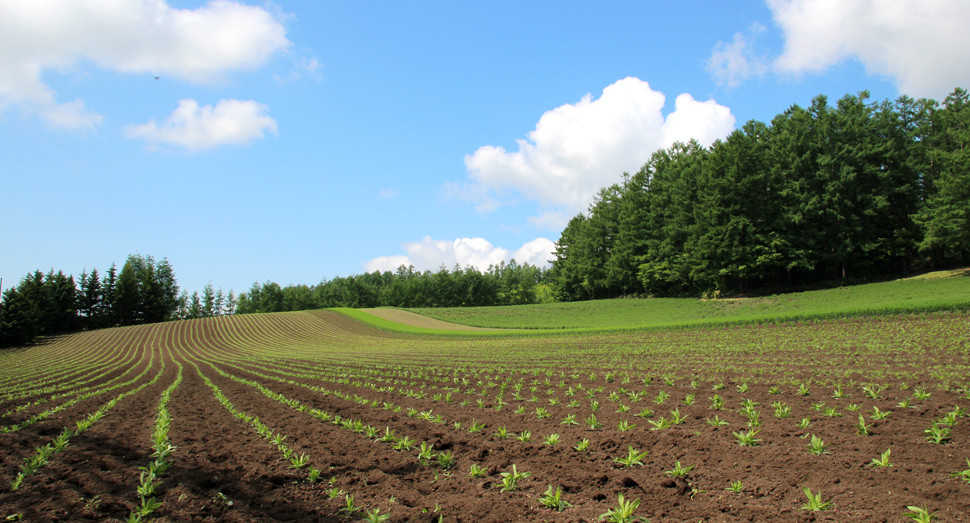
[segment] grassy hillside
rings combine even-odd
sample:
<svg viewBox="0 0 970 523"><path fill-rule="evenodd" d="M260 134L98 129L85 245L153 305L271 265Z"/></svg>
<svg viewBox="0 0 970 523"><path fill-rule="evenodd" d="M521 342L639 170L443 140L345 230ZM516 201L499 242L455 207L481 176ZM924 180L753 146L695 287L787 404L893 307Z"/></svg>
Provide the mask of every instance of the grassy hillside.
<svg viewBox="0 0 970 523"><path fill-rule="evenodd" d="M821 318L970 309L970 271L951 271L902 280L833 289L754 298L714 300L706 301L688 298L624 299L520 306L463 308L417 308L408 310L440 320L484 328L549 329L566 329L655 327L799 320Z"/></svg>

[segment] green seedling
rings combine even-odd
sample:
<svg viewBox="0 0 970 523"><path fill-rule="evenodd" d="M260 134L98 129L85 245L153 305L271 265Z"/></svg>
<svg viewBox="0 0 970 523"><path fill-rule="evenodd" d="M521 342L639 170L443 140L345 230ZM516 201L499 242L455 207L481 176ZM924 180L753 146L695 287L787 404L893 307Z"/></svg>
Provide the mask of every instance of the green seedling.
<svg viewBox="0 0 970 523"><path fill-rule="evenodd" d="M406 451L411 450L415 442L406 436L397 440L392 447L393 449L401 451Z"/></svg>
<svg viewBox="0 0 970 523"><path fill-rule="evenodd" d="M831 501L822 501L822 495L820 491L814 495L808 487L804 487L803 490L809 501L801 507L803 510L818 511L824 510L830 507L834 503Z"/></svg>
<svg viewBox="0 0 970 523"><path fill-rule="evenodd" d="M893 466L889 461L891 449L887 449L885 452L881 453L880 458L873 458L869 465L875 467L891 467Z"/></svg>
<svg viewBox="0 0 970 523"><path fill-rule="evenodd" d="M761 439L756 438L756 436L760 431L760 429L746 432L741 431L732 433L741 447L755 447L760 445Z"/></svg>
<svg viewBox="0 0 970 523"><path fill-rule="evenodd" d="M809 453L817 456L824 454L828 454L832 453L827 450L827 444L825 444L823 440L816 435L812 435L811 440L808 446Z"/></svg>
<svg viewBox="0 0 970 523"><path fill-rule="evenodd" d="M742 480L737 480L732 482L726 490L730 491L734 493L741 493L744 487Z"/></svg>
<svg viewBox="0 0 970 523"><path fill-rule="evenodd" d="M473 478L481 478L486 476L488 470L486 467L476 464L471 464L469 472L469 476Z"/></svg>
<svg viewBox="0 0 970 523"><path fill-rule="evenodd" d="M924 430L927 440L936 444L943 444L949 441L951 433L951 429L942 427L940 427L937 421L934 421L931 428Z"/></svg>
<svg viewBox="0 0 970 523"><path fill-rule="evenodd" d="M717 414L713 418L706 420L707 424L716 427L721 426L725 426L729 424L726 420L721 420Z"/></svg>
<svg viewBox="0 0 970 523"><path fill-rule="evenodd" d="M556 511L561 511L571 506L572 505L562 499L562 488L558 486L554 490L552 485L549 485L546 491L539 499L541 505Z"/></svg>
<svg viewBox="0 0 970 523"><path fill-rule="evenodd" d="M961 479L965 481L970 485L970 459L966 459L968 467L966 470L951 473L951 477Z"/></svg>
<svg viewBox="0 0 970 523"><path fill-rule="evenodd" d="M618 495L618 506L609 510L605 513L599 516L599 520L605 520L609 523L629 523L634 522L633 513L640 504L640 498L630 502L626 501L622 493Z"/></svg>
<svg viewBox="0 0 970 523"><path fill-rule="evenodd" d="M522 442L527 442L531 441L531 431L527 430L523 430L517 437L516 435L516 439Z"/></svg>
<svg viewBox="0 0 970 523"><path fill-rule="evenodd" d="M550 446L554 446L558 444L560 440L560 434L554 433L549 435L542 438L545 444Z"/></svg>
<svg viewBox="0 0 970 523"><path fill-rule="evenodd" d="M590 416L584 420L588 427L593 430L599 429L603 427L603 424L599 422L594 414L590 414Z"/></svg>
<svg viewBox="0 0 970 523"><path fill-rule="evenodd" d="M680 461L677 461L673 469L668 471L664 471L664 475L674 477L685 477L689 471L691 471L694 467L693 465L686 467L682 467Z"/></svg>
<svg viewBox="0 0 970 523"><path fill-rule="evenodd" d="M420 463L425 464L435 458L435 454L433 451L433 447L427 444L427 442L422 442L419 449L417 458Z"/></svg>
<svg viewBox="0 0 970 523"><path fill-rule="evenodd" d="M880 411L875 405L873 408L873 412L870 417L875 420L883 420L889 417L892 411Z"/></svg>
<svg viewBox="0 0 970 523"><path fill-rule="evenodd" d="M512 472L504 472L500 474L503 478L501 483L502 485L501 492L511 492L517 489L518 481L519 481L528 477L532 474L528 472L518 472L516 464L512 464Z"/></svg>
<svg viewBox="0 0 970 523"><path fill-rule="evenodd" d="M903 514L917 523L930 523L934 520L937 519L935 511L931 513L923 507L911 506L906 507L910 511Z"/></svg>
<svg viewBox="0 0 970 523"><path fill-rule="evenodd" d="M628 452L627 456L613 459L614 462L627 467L638 466L643 466L642 460L648 453L647 451L639 452L634 449L631 444L628 448Z"/></svg>
<svg viewBox="0 0 970 523"><path fill-rule="evenodd" d="M450 469L454 466L457 461L454 455L454 451L442 451L437 455L437 459L438 465L441 469L446 470Z"/></svg>
<svg viewBox="0 0 970 523"><path fill-rule="evenodd" d="M587 451L590 444L589 440L584 438L577 443L573 448L578 452L583 452Z"/></svg>
<svg viewBox="0 0 970 523"><path fill-rule="evenodd" d="M366 511L363 520L369 523L382 523L390 519L390 514L380 514L380 508L376 508L372 511Z"/></svg>
<svg viewBox="0 0 970 523"><path fill-rule="evenodd" d="M294 456L289 459L291 463L290 468L298 470L306 467L309 463L309 456L305 454L302 454L298 456Z"/></svg>

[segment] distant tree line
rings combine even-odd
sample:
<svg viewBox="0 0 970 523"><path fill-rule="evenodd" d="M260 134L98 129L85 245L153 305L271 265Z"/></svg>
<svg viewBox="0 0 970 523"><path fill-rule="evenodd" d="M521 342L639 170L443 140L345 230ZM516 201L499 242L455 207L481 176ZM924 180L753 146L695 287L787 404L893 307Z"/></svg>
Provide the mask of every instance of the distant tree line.
<svg viewBox="0 0 970 523"><path fill-rule="evenodd" d="M156 261L152 256L130 255L119 272L114 263L103 276L96 270L82 272L79 281L61 271L44 273L38 270L25 276L18 284L3 290L2 317L0 324L0 345L21 345L31 342L35 337L108 327L153 323L234 313L237 298L231 290L226 296L221 290L215 291L210 283L205 288L201 297L197 292L190 297L185 291L180 292L172 266L166 258Z"/></svg>
<svg viewBox="0 0 970 523"><path fill-rule="evenodd" d="M239 295L237 314L306 310L333 307L367 308L384 306L405 307L457 307L528 304L552 301L552 289L547 282L548 270L527 263L519 265L514 259L508 263L502 262L491 266L484 272L470 266L463 269L457 265L450 271L442 265L438 271L418 271L412 266L401 266L394 272L374 272L322 281L317 285L290 285L283 287L271 281L262 284L254 283L249 291Z"/></svg>
<svg viewBox="0 0 970 523"><path fill-rule="evenodd" d="M957 88L940 104L933 100L902 97L893 102L870 103L868 92L845 96L832 107L824 96L815 97L807 109L794 105L767 124L753 120L707 149L692 141L655 152L640 171L600 191L588 211L571 219L557 242L550 279L557 301L568 301L648 294L657 296L744 293L752 289L818 285L822 281L879 279L903 274L914 267L926 268L970 263L970 107L967 91Z"/></svg>

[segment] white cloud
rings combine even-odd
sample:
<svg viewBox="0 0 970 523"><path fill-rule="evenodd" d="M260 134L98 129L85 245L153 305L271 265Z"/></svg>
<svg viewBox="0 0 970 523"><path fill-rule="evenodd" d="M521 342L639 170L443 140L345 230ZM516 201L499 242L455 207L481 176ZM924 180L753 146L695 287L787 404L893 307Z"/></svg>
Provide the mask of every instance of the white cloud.
<svg viewBox="0 0 970 523"><path fill-rule="evenodd" d="M543 230L561 231L568 223L570 216L561 211L546 210L541 215L528 218L529 223L538 229Z"/></svg>
<svg viewBox="0 0 970 523"><path fill-rule="evenodd" d="M854 58L862 62L870 74L886 75L894 78L900 91L911 96L942 98L955 87L970 85L970 54L964 51L970 47L970 3L965 0L925 0L921 1L895 0L835 0L823 1L801 0L767 0L775 22L783 30L785 41L783 53L773 63L779 72L797 74L822 71L845 60Z"/></svg>
<svg viewBox="0 0 970 523"><path fill-rule="evenodd" d="M666 96L649 88L648 82L629 77L606 87L598 100L588 94L575 104L567 104L545 112L526 139L518 139L518 151L510 152L499 146L485 145L465 158L469 181L459 188L450 185L449 193L463 195L478 204L480 210L492 210L508 200L513 190L557 212L573 213L585 209L599 189L620 181L622 172L637 172L655 150L667 146L675 140L686 140L694 136L705 146L733 130L735 119L728 108L711 101L697 102L689 94L677 97L676 110L665 119L662 112ZM549 214L532 221L537 224L548 223Z"/></svg>
<svg viewBox="0 0 970 523"><path fill-rule="evenodd" d="M387 200L393 198L399 194L399 191L393 189L388 189L380 191L378 195L381 200Z"/></svg>
<svg viewBox="0 0 970 523"><path fill-rule="evenodd" d="M144 124L126 126L126 134L131 137L142 138L151 143L162 143L183 147L191 151L205 150L221 145L243 145L256 138L263 138L265 130L277 134L277 125L274 119L266 115L269 107L251 100L246 101L234 100L220 100L215 107L208 105L200 107L194 99L185 99L179 101L179 107L163 122L159 124L152 120Z"/></svg>
<svg viewBox="0 0 970 523"><path fill-rule="evenodd" d="M519 263L546 266L554 247L553 241L543 238L538 238L526 243L512 254L506 249L494 246L484 238L460 238L453 241L445 240L434 240L427 235L422 241L405 243L403 247L407 255L384 256L372 259L363 264L366 272L381 271L394 271L401 265L412 265L419 271L431 270L435 271L443 264L450 271L456 264L462 267L471 265L482 271L486 270L489 265L496 265L503 261L507 262L513 258Z"/></svg>
<svg viewBox="0 0 970 523"><path fill-rule="evenodd" d="M726 85L732 88L736 87L752 76L762 76L767 69L766 59L760 56L756 56L752 48L753 43L756 39L755 34L766 30L762 24L754 24L749 30L748 37L741 33L736 33L732 43L728 44L719 41L715 46L707 65L707 70L711 73L718 85Z"/></svg>
<svg viewBox="0 0 970 523"><path fill-rule="evenodd" d="M52 126L90 128L100 122L99 116L85 109L80 101L58 105L55 92L40 79L45 71L69 72L84 60L101 68L118 72L150 74L181 79L200 84L219 81L229 72L252 70L262 65L271 55L290 46L283 24L272 14L262 7L244 5L234 1L216 0L196 9L174 9L164 0L33 0L25 2L0 1L0 110L15 103L36 111Z"/></svg>
<svg viewBox="0 0 970 523"><path fill-rule="evenodd" d="M50 127L74 130L92 130L103 121L103 116L87 110L83 101L78 99L73 102L68 102L60 104L51 104L44 107L40 110L40 114Z"/></svg>
<svg viewBox="0 0 970 523"><path fill-rule="evenodd" d="M553 258L552 254L555 250L555 245L553 241L546 238L538 238L525 244L513 253L512 257L519 263L528 263L535 266L548 266L550 262Z"/></svg>

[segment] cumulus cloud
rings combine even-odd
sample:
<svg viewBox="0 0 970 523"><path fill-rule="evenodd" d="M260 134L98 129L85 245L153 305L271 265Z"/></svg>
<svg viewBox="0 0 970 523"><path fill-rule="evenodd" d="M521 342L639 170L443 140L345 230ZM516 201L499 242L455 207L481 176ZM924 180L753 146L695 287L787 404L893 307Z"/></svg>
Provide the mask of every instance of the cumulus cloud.
<svg viewBox="0 0 970 523"><path fill-rule="evenodd" d="M274 119L267 115L268 107L251 100L220 100L215 107L208 105L201 107L194 99L184 99L179 102L179 106L166 120L159 124L152 120L144 124L128 126L125 130L128 137L141 138L153 144L159 143L179 146L194 152L222 145L244 145L257 138L263 138L266 131L277 134L277 125Z"/></svg>
<svg viewBox="0 0 970 523"><path fill-rule="evenodd" d="M283 24L266 9L226 0L216 0L196 9L174 9L164 0L33 0L28 2L0 1L0 110L14 104L34 110L52 126L88 129L101 122L101 117L84 108L81 100L58 105L55 92L40 79L45 71L69 72L84 60L104 69L126 73L145 73L181 79L200 84L217 82L230 72L252 70L262 65L271 55L290 46Z"/></svg>
<svg viewBox="0 0 970 523"><path fill-rule="evenodd" d="M619 181L623 172L636 172L655 150L669 145L675 141L696 138L705 146L733 131L735 120L729 109L712 101L698 102L686 93L677 97L676 110L664 118L662 111L666 96L651 89L647 82L630 77L607 86L595 101L589 93L575 104L567 104L546 112L526 139L517 139L518 151L507 151L504 147L487 145L464 157L469 180L464 184L449 186L449 191L477 203L480 210L493 210L517 193L555 211L573 213L586 208L599 189ZM548 223L553 214L535 219L536 224Z"/></svg>
<svg viewBox="0 0 970 523"><path fill-rule="evenodd" d="M711 73L718 85L725 85L732 88L736 87L752 76L762 76L767 69L767 60L762 56L755 55L753 44L756 38L755 34L765 31L764 26L756 23L749 28L748 35L736 32L732 43L728 44L719 41L715 46L712 55L707 64L707 70Z"/></svg>
<svg viewBox="0 0 970 523"><path fill-rule="evenodd" d="M767 0L775 22L783 31L785 41L783 53L773 62L779 72L794 74L822 71L847 59L856 59L862 62L869 73L892 77L901 92L912 96L942 98L955 87L970 85L970 56L964 51L970 47L970 2L963 0L926 0L917 2L902 0L833 0L827 1L805 0Z"/></svg>
<svg viewBox="0 0 970 523"><path fill-rule="evenodd" d="M513 253L503 248L494 246L484 238L460 238L453 241L447 240L435 240L427 235L422 241L405 243L403 247L407 254L378 257L363 263L365 271L394 271L401 265L412 265L418 270L437 270L442 264L450 270L457 264L462 267L472 266L484 272L488 267L514 258L518 263L527 263L534 265L547 266L555 247L551 239L539 238L526 243Z"/></svg>

